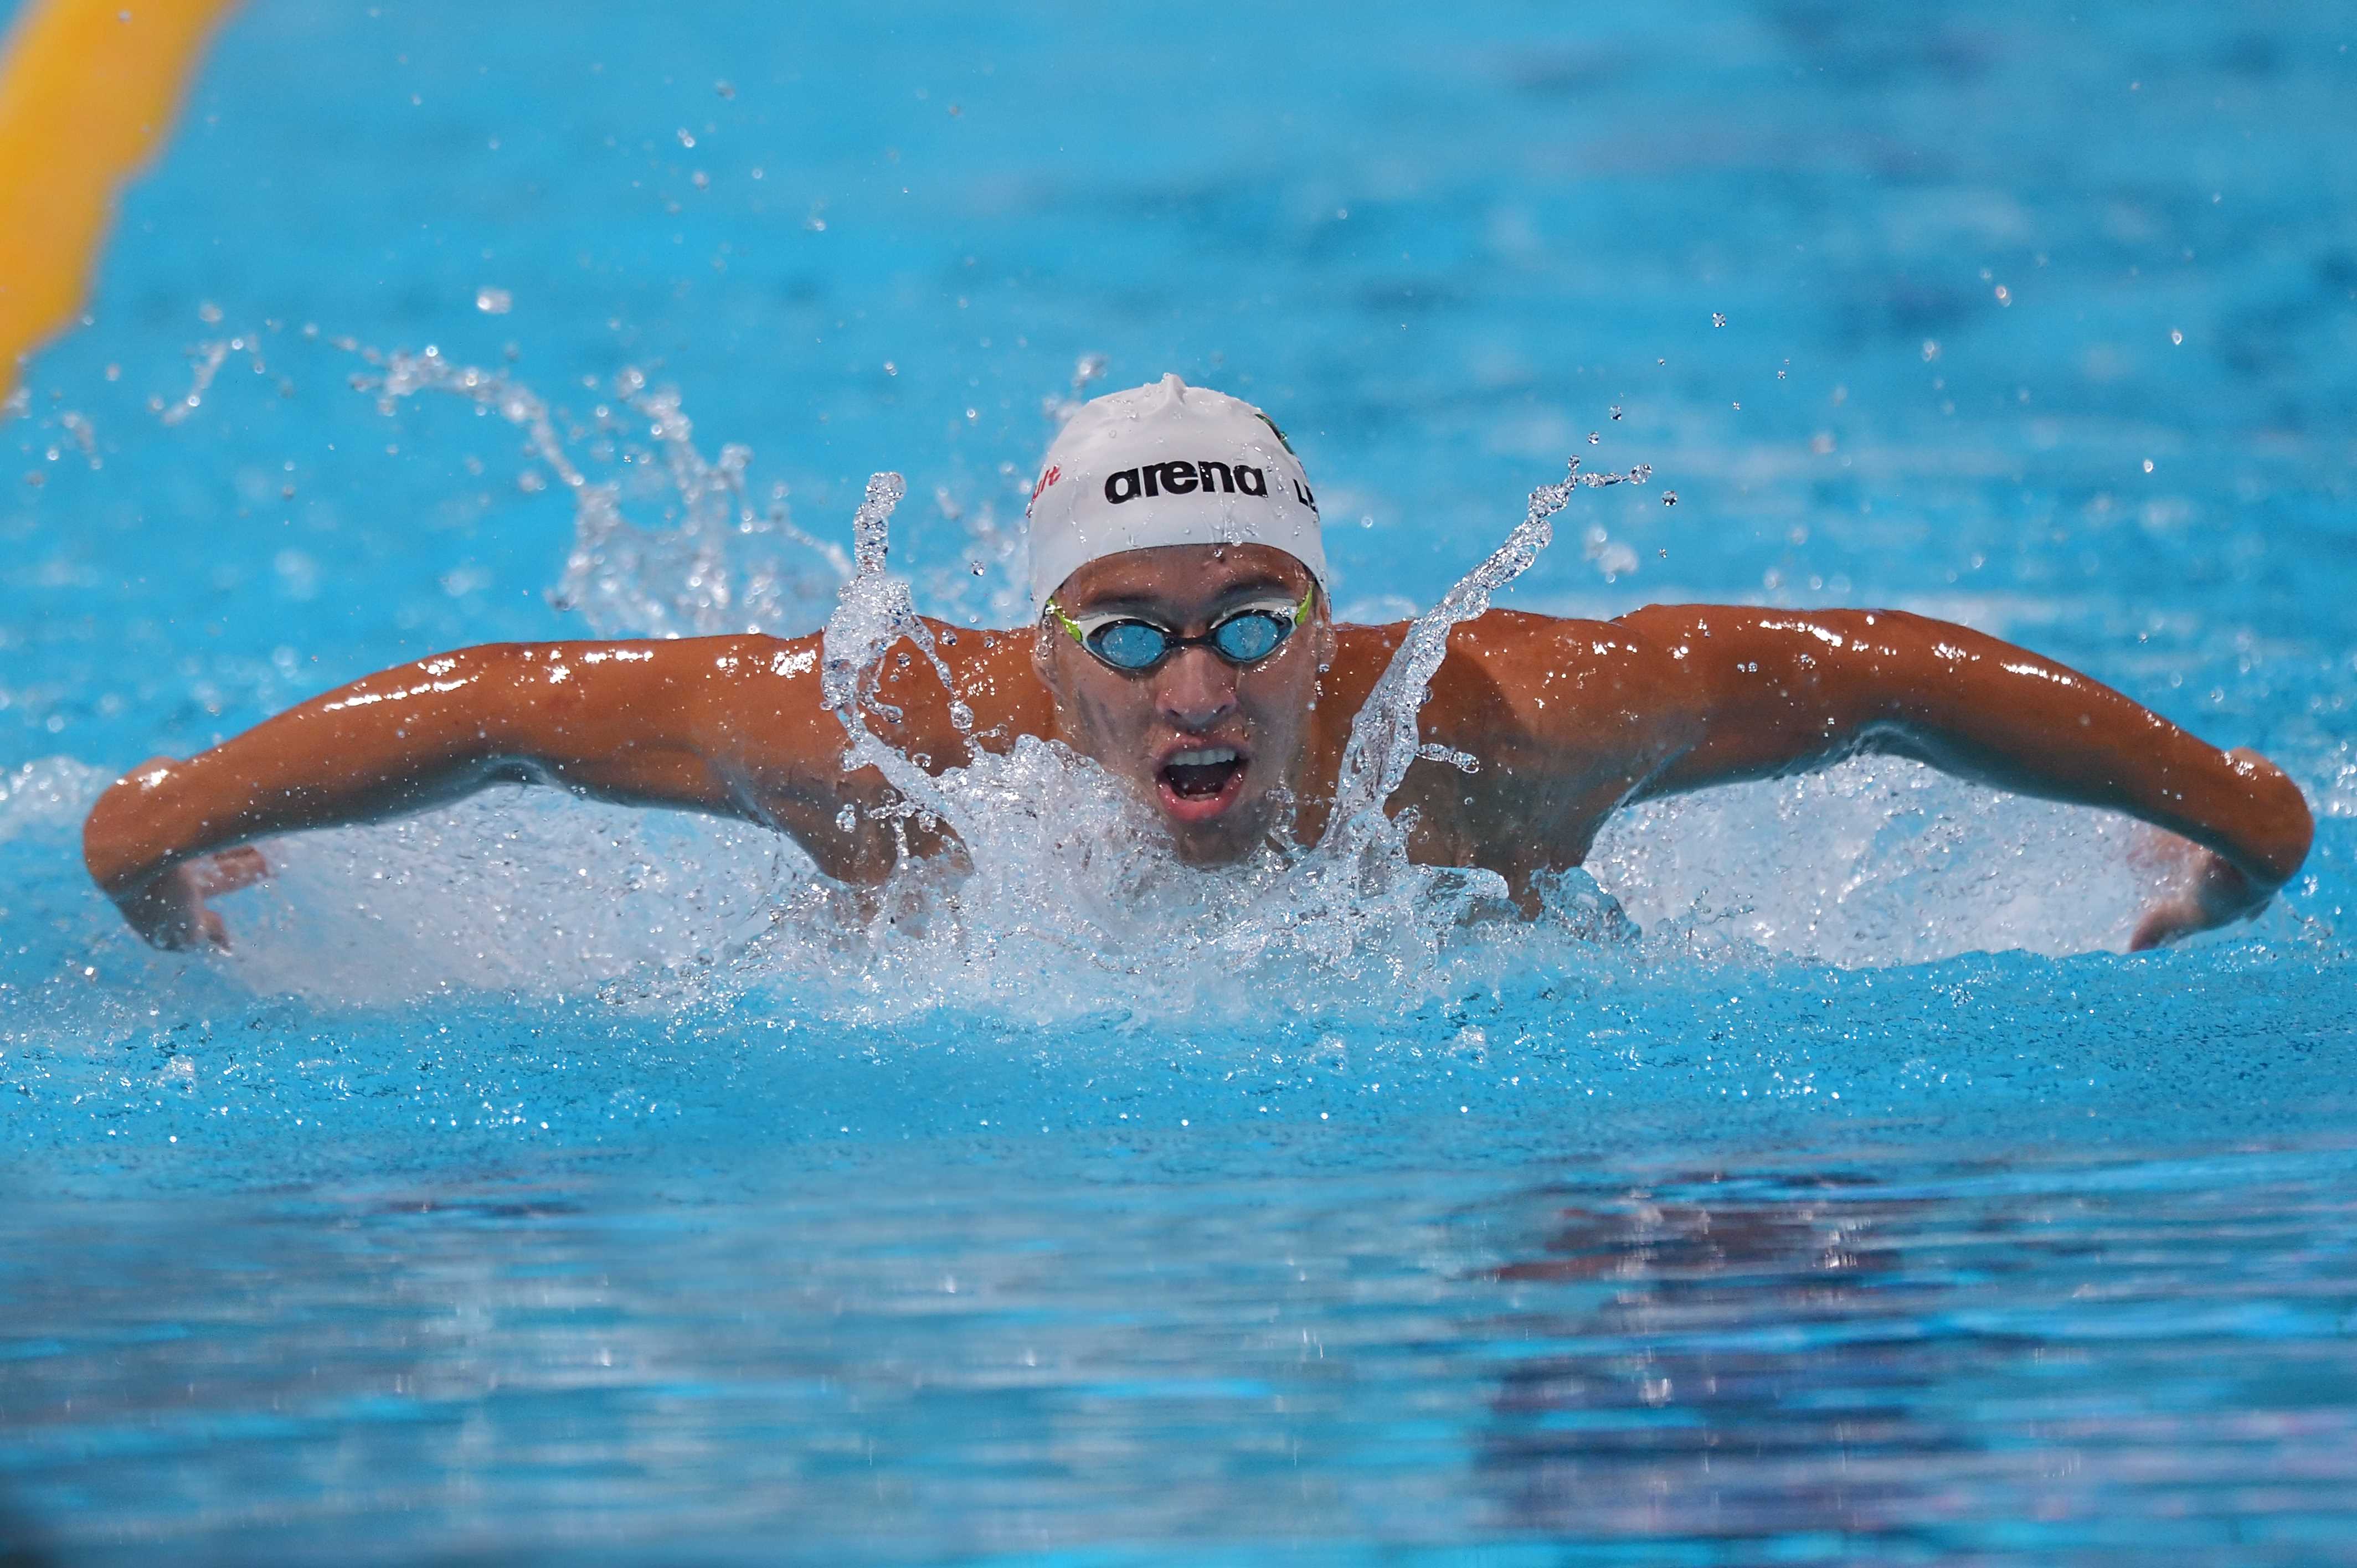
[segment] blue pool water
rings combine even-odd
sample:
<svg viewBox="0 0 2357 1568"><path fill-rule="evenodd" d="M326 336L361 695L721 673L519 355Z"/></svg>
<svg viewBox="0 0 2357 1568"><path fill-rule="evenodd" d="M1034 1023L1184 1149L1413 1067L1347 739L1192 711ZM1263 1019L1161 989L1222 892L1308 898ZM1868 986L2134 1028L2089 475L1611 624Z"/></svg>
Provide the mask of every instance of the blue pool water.
<svg viewBox="0 0 2357 1568"><path fill-rule="evenodd" d="M2357 191L2352 6L1703 5L1678 8L891 8L317 5L255 0L225 30L160 166L128 195L84 328L35 358L0 457L0 1557L28 1562L2357 1562L2357 1058L2348 907L2357 893ZM504 793L408 823L273 845L276 881L227 900L233 959L145 951L80 875L79 813L120 768L210 741L353 675L456 643L823 616L829 559L765 521L779 485L793 527L837 549L871 470L908 475L893 551L926 610L986 624L1013 611L1006 556L1048 416L1090 354L1114 386L1172 371L1265 402L1317 476L1344 612L1410 614L1489 552L1565 458L1655 468L1650 487L1580 494L1510 604L1584 615L1676 599L1899 606L1959 619L2076 663L2218 742L2262 746L2309 789L2319 827L2310 864L2261 921L2158 955L2119 954L2140 886L2123 826L1878 764L1647 809L1612 830L1590 868L1641 934L1577 886L1542 927L1223 954L1158 948L1153 913L1094 908L1088 950L1025 937L1021 846L922 933L869 934L763 834ZM678 499L630 371L677 394L705 459L742 442L754 533L722 520L716 579L688 583ZM617 485L631 523L576 565L576 509L494 400L350 384L434 362L499 372L546 402L565 462Z"/></svg>

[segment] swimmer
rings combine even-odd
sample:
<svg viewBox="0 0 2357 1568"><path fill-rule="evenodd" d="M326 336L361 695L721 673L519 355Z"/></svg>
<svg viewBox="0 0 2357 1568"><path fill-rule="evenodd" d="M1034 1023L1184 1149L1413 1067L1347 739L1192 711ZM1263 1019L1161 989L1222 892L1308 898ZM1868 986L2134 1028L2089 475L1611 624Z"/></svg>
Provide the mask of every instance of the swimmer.
<svg viewBox="0 0 2357 1568"><path fill-rule="evenodd" d="M1419 719L1423 740L1478 757L1478 772L1419 759L1388 809L1414 811L1409 853L1421 863L1494 870L1527 909L1546 875L1578 866L1610 813L1634 801L1821 768L1862 753L1896 754L2001 789L2125 813L2152 826L2139 854L2163 869L2165 887L2139 914L2129 945L2141 950L2256 914L2304 861L2313 823L2298 786L2255 751L2221 751L2086 676L1975 631L1902 612L1654 606L1602 622L1495 609L1456 628ZM1152 810L1181 861L1209 866L1317 842L1326 827L1351 724L1407 628L1333 621L1317 506L1305 471L1273 423L1248 403L1169 377L1087 403L1051 444L1033 494L1028 548L1034 618L1027 630L973 632L933 622L949 689L923 659L888 659L883 693L893 712L863 714L877 736L937 774L1032 735L1092 758ZM845 731L821 697L820 638L740 637L478 646L372 675L304 703L192 758L143 762L103 793L84 827L88 871L141 937L165 949L228 941L210 898L267 875L254 838L417 812L500 781L556 786L586 798L745 818L791 836L830 878L874 885L906 854L939 853L950 833L877 820L892 791L874 768L845 768Z"/></svg>

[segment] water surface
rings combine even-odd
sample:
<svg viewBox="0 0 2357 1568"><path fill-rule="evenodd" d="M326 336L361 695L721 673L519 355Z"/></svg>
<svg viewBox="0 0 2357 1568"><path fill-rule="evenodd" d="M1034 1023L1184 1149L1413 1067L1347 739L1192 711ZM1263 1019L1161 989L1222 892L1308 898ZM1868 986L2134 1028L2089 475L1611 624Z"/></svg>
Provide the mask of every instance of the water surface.
<svg viewBox="0 0 2357 1568"><path fill-rule="evenodd" d="M2350 903L2357 790L2350 489L2357 326L2349 8L1713 5L1658 17L1483 5L1433 14L901 10L878 17L396 5L328 10L261 0L230 24L156 173L130 192L84 328L31 361L0 518L0 1543L64 1561L2357 1561ZM1578 615L1688 599L1890 606L1953 618L2073 662L2217 741L2268 750L2318 805L2317 853L2262 921L2158 955L2119 955L2140 886L2124 826L1878 764L1647 809L1615 826L1590 867L1642 935L1584 908L1440 945L1158 958L1145 915L1108 908L1090 951L1009 935L1028 862L963 926L866 940L780 843L754 832L499 794L428 819L277 845L278 880L226 902L241 949L226 962L141 950L79 874L75 828L104 779L156 750L183 754L355 674L451 645L737 613L686 582L663 388L705 460L743 443L743 498L701 512L734 589L777 567L771 625L816 626L839 551L871 471L908 476L892 548L921 609L972 626L1020 615L1009 561L1031 467L1083 355L1118 386L1172 371L1266 403L1318 478L1343 611L1393 618L1426 606L1493 547L1566 460L1655 468L1651 486L1580 494L1506 604ZM568 579L578 509L500 400L353 390L425 349L530 388L585 481L613 480L629 522Z"/></svg>

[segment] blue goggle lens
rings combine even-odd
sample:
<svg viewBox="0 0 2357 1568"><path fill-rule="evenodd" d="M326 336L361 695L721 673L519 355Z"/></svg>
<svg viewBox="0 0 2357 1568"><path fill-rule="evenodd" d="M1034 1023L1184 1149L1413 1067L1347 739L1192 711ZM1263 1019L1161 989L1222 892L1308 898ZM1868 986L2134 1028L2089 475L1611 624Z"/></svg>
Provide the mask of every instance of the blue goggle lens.
<svg viewBox="0 0 2357 1568"><path fill-rule="evenodd" d="M1278 647L1291 629L1290 622L1266 610L1251 610L1227 618L1212 628L1210 634L1214 650L1231 662L1248 663L1265 658Z"/></svg>
<svg viewBox="0 0 2357 1568"><path fill-rule="evenodd" d="M1161 660L1169 649L1170 636L1162 628L1143 621L1123 620L1112 622L1096 629L1088 639L1088 648L1101 659L1118 669L1133 671L1147 669Z"/></svg>
<svg viewBox="0 0 2357 1568"><path fill-rule="evenodd" d="M1181 639L1161 627L1143 620L1121 619L1104 623L1089 631L1082 642L1103 663L1132 673L1150 670L1178 647L1204 643L1227 662L1241 666L1256 662L1275 653L1295 628L1293 618L1269 609L1247 609L1221 620L1201 639Z"/></svg>

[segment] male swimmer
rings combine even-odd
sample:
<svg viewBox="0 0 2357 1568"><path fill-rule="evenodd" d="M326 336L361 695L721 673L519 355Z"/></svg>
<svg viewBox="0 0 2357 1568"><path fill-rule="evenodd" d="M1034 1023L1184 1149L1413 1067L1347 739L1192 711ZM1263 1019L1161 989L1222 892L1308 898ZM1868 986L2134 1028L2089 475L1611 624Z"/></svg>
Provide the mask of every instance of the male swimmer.
<svg viewBox="0 0 2357 1568"><path fill-rule="evenodd" d="M1629 802L1825 766L1860 752L1897 753L2000 789L2127 813L2148 823L2168 886L2140 915L2130 945L2142 949L2256 913L2304 861L2313 825L2300 790L2255 751L2222 752L2089 678L1992 638L1907 613L1649 606L1604 623L1495 609L1456 628L1420 717L1423 739L1480 758L1478 772L1418 760L1390 808L1414 811L1411 852L1419 862L1494 870L1526 906L1544 875L1578 865L1606 818ZM1319 839L1352 721L1406 628L1332 622L1318 510L1301 464L1257 408L1171 377L1087 403L1051 444L1032 499L1028 562L1034 616L1028 631L966 633L935 623L950 689L920 660L887 662L894 718L867 715L879 736L937 773L1035 735L1092 757L1152 808L1182 861L1207 866ZM901 854L940 851L947 830L897 835L868 809L890 803L888 783L873 768L845 768L845 732L822 699L818 638L747 637L479 646L375 674L305 703L190 759L146 761L107 789L85 823L88 870L144 939L167 949L227 939L207 899L266 873L253 838L414 812L500 781L555 784L585 797L747 818L792 836L832 878L873 884ZM971 706L970 731L951 722L953 700Z"/></svg>

